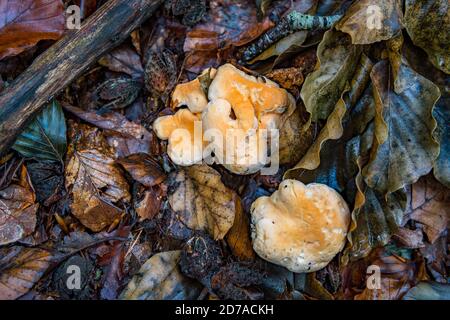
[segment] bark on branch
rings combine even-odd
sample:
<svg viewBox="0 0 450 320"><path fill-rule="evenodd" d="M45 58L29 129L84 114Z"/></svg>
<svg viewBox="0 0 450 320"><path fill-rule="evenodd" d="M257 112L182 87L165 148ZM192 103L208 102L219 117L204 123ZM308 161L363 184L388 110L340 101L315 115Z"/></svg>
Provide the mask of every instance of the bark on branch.
<svg viewBox="0 0 450 320"><path fill-rule="evenodd" d="M0 156L6 153L17 137L45 103L84 72L88 67L94 63L106 52L116 46L121 42L146 19L150 17L162 2L162 0L110 0L95 12L82 26L80 30L71 31L35 60L31 66L14 81L11 85L1 92L0 99Z"/></svg>

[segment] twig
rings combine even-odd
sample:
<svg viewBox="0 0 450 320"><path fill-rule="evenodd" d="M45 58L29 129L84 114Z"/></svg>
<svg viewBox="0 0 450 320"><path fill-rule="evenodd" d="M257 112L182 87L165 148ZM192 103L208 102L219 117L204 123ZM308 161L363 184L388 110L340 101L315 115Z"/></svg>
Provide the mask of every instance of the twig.
<svg viewBox="0 0 450 320"><path fill-rule="evenodd" d="M301 12L293 11L279 21L279 23L273 28L268 31L257 40L245 49L242 54L241 61L247 62L251 60L275 43L285 37L294 32L302 30L319 30L328 29L337 21L342 17L342 15L322 16L315 16L299 13Z"/></svg>

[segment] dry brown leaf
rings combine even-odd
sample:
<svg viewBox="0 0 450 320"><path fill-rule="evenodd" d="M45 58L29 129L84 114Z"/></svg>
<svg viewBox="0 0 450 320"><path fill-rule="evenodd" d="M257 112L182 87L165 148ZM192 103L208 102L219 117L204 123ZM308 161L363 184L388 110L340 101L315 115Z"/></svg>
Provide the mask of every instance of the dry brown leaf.
<svg viewBox="0 0 450 320"><path fill-rule="evenodd" d="M183 169L173 174L169 177L171 186L174 191L168 197L170 206L177 214L182 222L190 228L194 230L207 230L215 240L223 239L234 223L236 213L239 204L237 194L228 188L222 183L220 174L217 171L206 165L194 165Z"/></svg>
<svg viewBox="0 0 450 320"><path fill-rule="evenodd" d="M255 252L253 250L250 234L250 222L249 218L244 211L241 204L239 200L235 216L234 224L226 236L227 242L234 256L241 260L254 260L255 256Z"/></svg>
<svg viewBox="0 0 450 320"><path fill-rule="evenodd" d="M442 232L447 229L447 224L449 220L450 212L450 191L438 182L430 175L422 178L412 186L410 202L408 208L408 213L411 219L419 222L424 225L424 230L428 238L431 243L435 242Z"/></svg>
<svg viewBox="0 0 450 320"><path fill-rule="evenodd" d="M84 225L93 231L97 232L110 225L123 211L113 204L119 201L130 201L129 187L127 182L123 176L121 171L116 165L111 152L107 149L92 145L84 146L78 142L77 150L72 153L66 169L66 188L73 194L73 201L71 205L72 212L80 221Z"/></svg>
<svg viewBox="0 0 450 320"><path fill-rule="evenodd" d="M144 71L142 65L140 56L129 46L123 45L105 54L98 62L101 65L113 71L126 73L136 79L142 78Z"/></svg>
<svg viewBox="0 0 450 320"><path fill-rule="evenodd" d="M94 112L85 111L79 108L67 104L63 104L64 109L76 115L81 119L94 125L102 129L106 130L107 142L114 149L116 157L124 157L136 153L150 153L151 143L153 137L151 133L141 125L130 121L124 116L116 112L109 112L103 115L99 115Z"/></svg>
<svg viewBox="0 0 450 320"><path fill-rule="evenodd" d="M33 189L25 166L22 165L19 182L15 183L0 191L0 245L3 245L17 241L32 233L34 231L36 224L36 213L39 205L36 201L35 193Z"/></svg>
<svg viewBox="0 0 450 320"><path fill-rule="evenodd" d="M157 162L151 157L147 154L143 153L137 153L139 154L134 154L127 157L121 158L117 161L120 164L129 172L134 179L142 184L147 187L151 187L159 184L167 177L164 173Z"/></svg>
<svg viewBox="0 0 450 320"><path fill-rule="evenodd" d="M16 299L28 292L41 277L47 269L49 267L52 257L48 251L36 248L29 248L19 247L4 248L0 253L0 300L11 300Z"/></svg>
<svg viewBox="0 0 450 320"><path fill-rule="evenodd" d="M135 206L135 210L139 217L140 217L141 221L147 219L152 219L159 213L161 204L163 197L163 193L162 189L157 186L144 191L144 196Z"/></svg>
<svg viewBox="0 0 450 320"><path fill-rule="evenodd" d="M187 59L185 63L185 68L189 71L199 73L205 68L218 65L222 58L223 51L227 49L231 46L241 46L251 41L256 38L273 25L269 18L265 18L260 22L257 21L257 10L251 0L247 0L238 2L230 0L212 0L210 4L209 14L204 17L206 23L198 24L187 33L184 45L184 50L187 54Z"/></svg>
<svg viewBox="0 0 450 320"><path fill-rule="evenodd" d="M0 60L8 56L16 55L35 45L41 40L57 40L63 35L65 26L64 7L61 0L0 0Z"/></svg>

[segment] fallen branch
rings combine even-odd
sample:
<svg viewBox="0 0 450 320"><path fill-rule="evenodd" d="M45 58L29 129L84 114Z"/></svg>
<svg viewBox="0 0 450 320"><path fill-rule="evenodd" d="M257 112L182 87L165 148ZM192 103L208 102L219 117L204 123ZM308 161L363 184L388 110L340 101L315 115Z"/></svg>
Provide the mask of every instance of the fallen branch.
<svg viewBox="0 0 450 320"><path fill-rule="evenodd" d="M33 64L0 94L0 156L6 153L17 137L42 107L46 103L100 58L104 53L113 48L127 38L129 34L151 15L155 12L163 0L110 0L99 9L85 22L80 30L71 31L35 60Z"/></svg>
<svg viewBox="0 0 450 320"><path fill-rule="evenodd" d="M294 32L302 30L317 30L328 29L337 21L342 17L342 15L322 16L315 16L303 14L296 11L293 11L286 16L273 28L268 31L245 49L242 54L241 61L247 62L251 60L275 43L285 37Z"/></svg>

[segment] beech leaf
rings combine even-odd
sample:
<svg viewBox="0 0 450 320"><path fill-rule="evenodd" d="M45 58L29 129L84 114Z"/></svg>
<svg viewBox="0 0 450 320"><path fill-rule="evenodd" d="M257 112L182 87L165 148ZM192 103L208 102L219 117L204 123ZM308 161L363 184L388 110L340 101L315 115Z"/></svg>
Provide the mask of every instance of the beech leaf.
<svg viewBox="0 0 450 320"><path fill-rule="evenodd" d="M0 191L0 245L3 245L17 241L32 233L35 229L37 220L36 215L39 205L36 201L36 197L32 188L28 174L25 166L22 166L19 183L14 183Z"/></svg>
<svg viewBox="0 0 450 320"><path fill-rule="evenodd" d="M433 65L450 75L450 5L448 0L405 0L405 17L404 22L406 29L414 44L420 47L427 52L429 58Z"/></svg>
<svg viewBox="0 0 450 320"><path fill-rule="evenodd" d="M50 160L62 162L63 157L66 151L67 144L66 139L66 126L64 114L62 108L56 100L53 100L53 102L45 108L21 134L15 142L12 148L19 152L23 156L27 158L33 158L37 160Z"/></svg>
<svg viewBox="0 0 450 320"><path fill-rule="evenodd" d="M215 240L223 239L234 223L236 212L239 208L239 203L237 194L233 191L229 189L222 183L220 174L215 170L206 165L194 165L183 169L173 174L169 177L171 185L174 190L168 197L171 208L188 227L194 230L207 230Z"/></svg>
<svg viewBox="0 0 450 320"><path fill-rule="evenodd" d="M196 299L199 295L201 290L201 286L185 276L180 272L178 264L180 260L181 251L170 251L159 253L153 256L143 264L139 271L132 279L125 290L121 294L120 299L127 300L189 300Z"/></svg>
<svg viewBox="0 0 450 320"><path fill-rule="evenodd" d="M52 259L51 255L48 251L36 248L27 248L15 246L16 247L4 248L0 253L0 300L11 300L16 299L28 292L42 276L49 266Z"/></svg>
<svg viewBox="0 0 450 320"><path fill-rule="evenodd" d="M311 115L311 120L316 121L320 119L327 119L341 96L346 86L354 74L356 63L359 59L361 51L361 47L352 45L350 37L344 33L332 29L326 32L317 50L318 62L318 68L306 77L301 92L301 97L307 110Z"/></svg>
<svg viewBox="0 0 450 320"><path fill-rule="evenodd" d="M376 108L375 119L375 140L370 161L362 172L368 186L382 193L392 192L416 181L431 170L439 152L439 146L432 135L436 127L436 122L432 115L433 108L440 95L438 87L428 80L420 75L404 64L400 64L395 81L395 88L389 88L390 81L389 62L384 60L377 63L372 70L371 76L373 84Z"/></svg>
<svg viewBox="0 0 450 320"><path fill-rule="evenodd" d="M16 55L35 45L41 40L57 40L63 35L65 26L64 7L61 0L0 0L0 60L8 56Z"/></svg>
<svg viewBox="0 0 450 320"><path fill-rule="evenodd" d="M336 25L336 29L349 34L351 36L353 44L369 44L390 39L401 31L402 27L402 14L400 1L396 0L361 0L355 2L346 12L344 16Z"/></svg>

